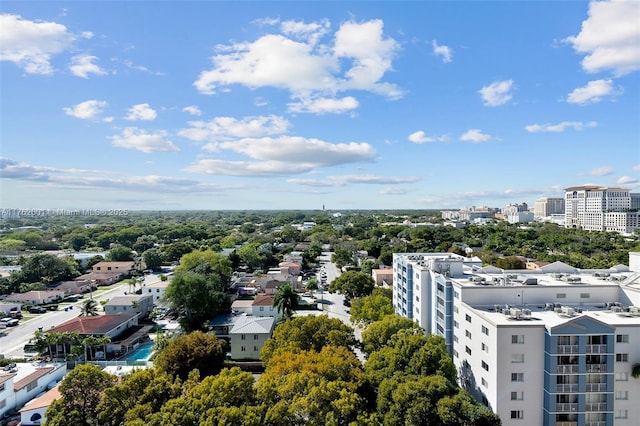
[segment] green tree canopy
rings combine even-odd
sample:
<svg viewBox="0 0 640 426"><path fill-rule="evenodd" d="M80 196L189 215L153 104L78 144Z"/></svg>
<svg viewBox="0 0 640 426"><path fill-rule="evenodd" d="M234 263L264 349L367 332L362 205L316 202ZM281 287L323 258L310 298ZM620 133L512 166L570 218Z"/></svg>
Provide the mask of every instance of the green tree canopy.
<svg viewBox="0 0 640 426"><path fill-rule="evenodd" d="M318 353L326 346L344 347L349 350L356 344L353 329L337 318L331 318L327 315L307 315L283 322L277 325L271 337L265 343L261 351L261 359L267 363L274 355L285 353L295 353L307 350L313 350Z"/></svg>
<svg viewBox="0 0 640 426"><path fill-rule="evenodd" d="M90 299L85 299L82 303L81 309L80 316L97 316L99 313L99 305L97 301L95 299L89 298Z"/></svg>
<svg viewBox="0 0 640 426"><path fill-rule="evenodd" d="M107 256L108 260L113 261L128 261L133 260L133 254L132 250L128 247L119 244L112 247L109 251Z"/></svg>
<svg viewBox="0 0 640 426"><path fill-rule="evenodd" d="M371 276L361 272L353 271L346 271L330 283L329 288L329 292L340 292L350 299L367 296L372 293L375 283Z"/></svg>
<svg viewBox="0 0 640 426"><path fill-rule="evenodd" d="M365 382L361 364L354 354L344 347L325 346L319 353L313 350L294 353L284 352L272 358L266 370L256 382L257 395L258 401L268 407L266 414L265 424L284 425L347 425L356 419L359 413L365 409L365 401L358 392Z"/></svg>
<svg viewBox="0 0 640 426"><path fill-rule="evenodd" d="M205 275L212 278L214 283L218 286L218 291L223 291L229 284L232 271L231 262L225 256L220 253L215 252L211 250L196 250L184 255L180 258L180 265L176 267L176 271L188 272L194 272Z"/></svg>
<svg viewBox="0 0 640 426"><path fill-rule="evenodd" d="M16 276L20 281L28 283L41 282L46 284L71 279L79 274L73 263L69 262L64 258L60 258L56 256L48 254L39 253L28 257L21 270Z"/></svg>
<svg viewBox="0 0 640 426"><path fill-rule="evenodd" d="M155 360L154 365L162 371L185 380L193 369L198 369L202 377L204 377L216 374L222 369L226 352L225 343L214 335L205 333L200 331L196 331L189 334L177 337L173 340L169 342L168 346L162 350Z"/></svg>
<svg viewBox="0 0 640 426"><path fill-rule="evenodd" d="M394 310L392 301L388 296L379 293L368 296L356 298L351 301L351 322L367 325L375 321L377 321L388 315L394 315Z"/></svg>
<svg viewBox="0 0 640 426"><path fill-rule="evenodd" d="M102 371L100 367L90 364L80 364L67 374L59 386L59 390L62 397L53 403L46 412L47 426L66 426L71 424L81 426L93 426L98 424L97 415L97 407L106 389L114 384L114 376Z"/></svg>
<svg viewBox="0 0 640 426"><path fill-rule="evenodd" d="M151 248L142 253L142 258L147 268L154 270L158 270L162 266L163 260L160 250L156 248Z"/></svg>
<svg viewBox="0 0 640 426"><path fill-rule="evenodd" d="M403 329L411 329L424 333L424 330L417 323L410 319L394 315L388 315L370 324L362 333L362 340L364 350L368 355L385 347L391 342L391 338L399 331Z"/></svg>
<svg viewBox="0 0 640 426"><path fill-rule="evenodd" d="M164 298L171 307L178 310L180 314L179 321L183 328L188 332L203 329L208 321L211 320L224 304L225 297L212 277L192 272L179 272L174 277L169 284L166 290Z"/></svg>

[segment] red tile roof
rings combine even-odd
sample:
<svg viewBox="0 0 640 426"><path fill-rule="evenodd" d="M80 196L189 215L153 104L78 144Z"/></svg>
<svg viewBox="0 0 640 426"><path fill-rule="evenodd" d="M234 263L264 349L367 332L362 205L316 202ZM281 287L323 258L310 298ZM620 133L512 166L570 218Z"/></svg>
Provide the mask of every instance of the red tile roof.
<svg viewBox="0 0 640 426"><path fill-rule="evenodd" d="M257 295L252 304L252 306L273 306L274 302L274 296L272 295Z"/></svg>
<svg viewBox="0 0 640 426"><path fill-rule="evenodd" d="M74 318L46 331L49 332L55 332L59 333L76 331L82 334L105 334L120 325L125 323L138 314L133 312L129 313L122 313L110 315L86 316L81 316Z"/></svg>

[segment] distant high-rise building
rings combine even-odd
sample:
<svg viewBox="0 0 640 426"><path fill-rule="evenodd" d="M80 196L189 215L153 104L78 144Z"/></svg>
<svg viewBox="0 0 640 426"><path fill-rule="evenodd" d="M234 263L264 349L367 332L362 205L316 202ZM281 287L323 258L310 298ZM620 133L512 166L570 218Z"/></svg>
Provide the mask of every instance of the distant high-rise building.
<svg viewBox="0 0 640 426"><path fill-rule="evenodd" d="M555 214L564 214L565 210L565 202L564 198L553 198L546 197L536 200L534 206L534 218L544 218L549 217Z"/></svg>
<svg viewBox="0 0 640 426"><path fill-rule="evenodd" d="M635 207L640 203L638 199L640 194L631 194L628 189L620 188L614 188L592 185L570 187L565 189L565 228L577 228L592 231L611 231L628 234L640 227L640 212L637 207L632 208L632 203Z"/></svg>

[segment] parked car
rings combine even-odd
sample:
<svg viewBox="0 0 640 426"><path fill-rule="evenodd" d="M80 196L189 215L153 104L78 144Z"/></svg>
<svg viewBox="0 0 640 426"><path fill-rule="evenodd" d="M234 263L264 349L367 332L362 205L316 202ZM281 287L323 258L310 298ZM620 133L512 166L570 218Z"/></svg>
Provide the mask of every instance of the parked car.
<svg viewBox="0 0 640 426"><path fill-rule="evenodd" d="M18 325L19 324L19 320L17 319L10 319L6 324L7 327L13 327Z"/></svg>
<svg viewBox="0 0 640 426"><path fill-rule="evenodd" d="M28 308L28 312L35 314L38 314L47 312L47 309L43 307L39 306L32 306Z"/></svg>

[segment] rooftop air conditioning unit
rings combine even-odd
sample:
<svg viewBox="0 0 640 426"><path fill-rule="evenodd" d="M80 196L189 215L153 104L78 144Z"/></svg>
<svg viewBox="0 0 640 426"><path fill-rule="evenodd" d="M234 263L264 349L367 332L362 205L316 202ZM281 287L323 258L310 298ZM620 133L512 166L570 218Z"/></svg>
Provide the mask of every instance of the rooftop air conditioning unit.
<svg viewBox="0 0 640 426"><path fill-rule="evenodd" d="M574 309L570 307L566 306L561 308L561 313L568 316L572 316L574 313Z"/></svg>
<svg viewBox="0 0 640 426"><path fill-rule="evenodd" d="M612 312L617 313L623 312L625 310L620 306L612 306L611 309Z"/></svg>

